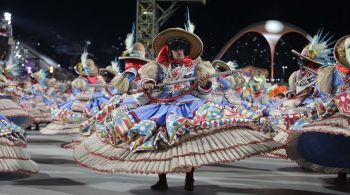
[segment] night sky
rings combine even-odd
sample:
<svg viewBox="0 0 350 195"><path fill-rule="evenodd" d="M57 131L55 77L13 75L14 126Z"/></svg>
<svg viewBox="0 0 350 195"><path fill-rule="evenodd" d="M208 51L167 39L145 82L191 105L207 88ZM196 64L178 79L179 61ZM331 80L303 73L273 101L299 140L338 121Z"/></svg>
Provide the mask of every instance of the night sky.
<svg viewBox="0 0 350 195"><path fill-rule="evenodd" d="M92 41L89 52L93 54L93 58L100 67L104 67L124 50L124 41L126 34L130 32L132 24L136 18L136 0L49 0L20 1L16 0L1 0L0 11L7 11L12 13L15 39L24 41L57 61L67 68L71 67L79 61L80 54L86 40ZM284 21L298 26L310 34L314 34L321 28L333 35L335 41L342 36L350 33L350 25L347 25L350 18L350 10L344 5L344 1L330 1L326 4L319 1L283 1L279 0L259 1L207 0L206 5L196 4L191 7L191 3L184 2L174 15L164 25L161 30L170 27L182 27L185 20L186 5L189 5L192 22L196 25L195 33L201 37L204 43L203 59L212 60L227 41L242 29L254 23L272 19ZM245 35L227 51L223 58L224 61L235 60L242 66L251 64L261 67L269 68L270 56L266 41L259 35L254 33L250 33ZM281 65L288 65L287 77L292 70L298 69L289 51L294 49L300 52L307 42L302 36L292 34L283 38L277 47L276 54L276 74L281 77L282 72Z"/></svg>

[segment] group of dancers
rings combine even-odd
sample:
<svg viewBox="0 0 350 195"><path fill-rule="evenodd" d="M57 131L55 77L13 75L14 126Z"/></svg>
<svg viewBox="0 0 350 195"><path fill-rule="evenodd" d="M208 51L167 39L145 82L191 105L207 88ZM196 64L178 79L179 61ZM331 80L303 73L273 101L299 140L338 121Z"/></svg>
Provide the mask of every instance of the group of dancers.
<svg viewBox="0 0 350 195"><path fill-rule="evenodd" d="M157 57L153 59L147 59L145 48L141 43L134 41L132 34L127 37L125 51L117 60L113 60L109 66L99 69L93 60L89 58L87 46L81 56L81 61L74 67L78 77L71 82L60 82L46 76L45 71L40 70L21 82L15 80L18 76L16 65L5 64L1 70L0 118L1 122L0 155L0 172L36 173L39 169L38 165L30 159L29 154L25 151L26 141L25 129L33 123L50 123L39 131L44 134L80 134L69 143L63 144L63 148L73 150L73 157L76 162L85 167L99 172L143 174L158 174L159 180L150 189L163 191L168 189L166 174L182 172L186 174L184 189L188 191L194 191L194 171L203 166L221 163L233 163L256 155L277 158L289 158L310 171L339 174L334 182L346 184L346 174L350 169L350 131L349 127L350 99L349 91L350 79L350 35L340 38L332 49L330 38L318 32L301 52L292 51L298 60L299 69L290 76L288 86L272 85L266 82L266 75L259 71L245 72L237 67L235 63L219 61L205 61L201 57L204 47L202 41L194 32L192 25L188 22L185 28L170 28L161 32L154 38L153 47Z"/></svg>

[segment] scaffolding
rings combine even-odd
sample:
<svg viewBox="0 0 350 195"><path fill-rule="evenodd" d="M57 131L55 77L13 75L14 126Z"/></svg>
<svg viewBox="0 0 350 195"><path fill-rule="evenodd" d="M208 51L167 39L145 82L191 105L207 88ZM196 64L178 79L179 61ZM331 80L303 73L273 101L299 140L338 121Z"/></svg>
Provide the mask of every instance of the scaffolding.
<svg viewBox="0 0 350 195"><path fill-rule="evenodd" d="M189 3L192 2L192 3L196 2L205 5L206 0L137 0L136 23L136 41L143 43L146 49L147 53L147 57L153 57L152 42L154 37L159 33L159 29L166 21L170 17L175 13L178 8L177 4L181 2Z"/></svg>

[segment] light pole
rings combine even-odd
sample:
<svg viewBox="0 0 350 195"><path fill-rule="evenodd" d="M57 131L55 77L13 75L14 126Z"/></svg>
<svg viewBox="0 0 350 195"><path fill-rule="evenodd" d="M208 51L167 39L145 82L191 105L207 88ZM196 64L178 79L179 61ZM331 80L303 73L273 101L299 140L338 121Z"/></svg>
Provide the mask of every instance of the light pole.
<svg viewBox="0 0 350 195"><path fill-rule="evenodd" d="M285 69L287 69L287 66L282 66L283 74L282 78L282 82L284 82Z"/></svg>

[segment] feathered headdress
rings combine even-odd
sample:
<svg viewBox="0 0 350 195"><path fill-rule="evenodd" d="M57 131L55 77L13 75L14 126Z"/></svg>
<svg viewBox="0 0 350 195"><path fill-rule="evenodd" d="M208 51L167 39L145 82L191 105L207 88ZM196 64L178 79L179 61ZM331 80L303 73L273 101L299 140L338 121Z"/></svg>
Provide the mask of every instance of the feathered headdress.
<svg viewBox="0 0 350 195"><path fill-rule="evenodd" d="M22 70L21 66L20 66L17 64L12 63L12 64L7 63L4 69L5 74L7 74L11 76L12 77L17 77L22 74Z"/></svg>
<svg viewBox="0 0 350 195"><path fill-rule="evenodd" d="M18 63L14 62L16 61L14 58L14 47L11 48L11 53L8 60L5 63L5 67L3 68L2 69L4 73L12 77L18 77L22 72L22 67L19 66Z"/></svg>
<svg viewBox="0 0 350 195"><path fill-rule="evenodd" d="M195 27L194 23L191 22L190 17L189 9L187 6L187 12L185 13L185 17L186 21L184 25L185 26L185 30L189 32L194 33Z"/></svg>
<svg viewBox="0 0 350 195"><path fill-rule="evenodd" d="M37 72L36 72L33 74L35 79L43 86L46 86L46 78L47 74L45 70L41 69Z"/></svg>
<svg viewBox="0 0 350 195"><path fill-rule="evenodd" d="M323 30L319 30L315 36L313 37L308 49L310 57L317 61L322 63L323 64L327 65L330 63L334 62L334 59L332 54L333 52L331 47L329 46L335 42L330 40L334 37L333 36L329 36L329 33L323 34Z"/></svg>

